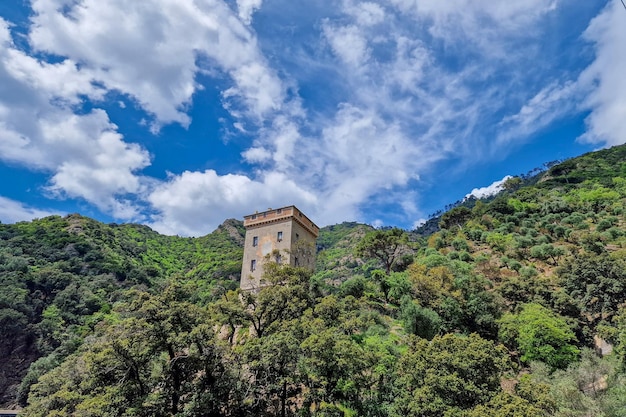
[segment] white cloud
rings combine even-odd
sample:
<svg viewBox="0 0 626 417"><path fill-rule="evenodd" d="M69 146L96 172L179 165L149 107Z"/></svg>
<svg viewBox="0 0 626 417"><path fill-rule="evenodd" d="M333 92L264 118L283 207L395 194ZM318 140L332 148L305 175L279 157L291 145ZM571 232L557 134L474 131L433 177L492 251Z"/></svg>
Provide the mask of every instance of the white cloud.
<svg viewBox="0 0 626 417"><path fill-rule="evenodd" d="M371 226L377 229L383 227L385 223L384 222L384 221L380 219L376 219L371 222Z"/></svg>
<svg viewBox="0 0 626 417"><path fill-rule="evenodd" d="M175 122L187 126L190 121L186 111L198 86L195 79L197 72L205 70L205 61L228 74L235 83L224 95L233 109L250 112L258 118L281 106L284 94L281 81L266 64L257 47L254 36L225 3L218 0L195 1L161 0L147 0L139 2L86 0L69 4L64 0L33 0L32 6L35 13L29 39L34 49L66 57L81 64L81 72L102 84L109 90L117 90L134 98L142 108L155 116L155 129L164 124ZM249 19L253 10L261 6L261 1L239 1L240 12L245 20ZM238 104L238 99L248 107L243 110Z"/></svg>
<svg viewBox="0 0 626 417"><path fill-rule="evenodd" d="M413 223L412 228L414 230L420 227L426 223L427 219L423 218L420 218Z"/></svg>
<svg viewBox="0 0 626 417"><path fill-rule="evenodd" d="M247 162L254 163L260 163L268 161L272 158L272 153L268 150L262 147L252 147L243 152L242 155Z"/></svg>
<svg viewBox="0 0 626 417"><path fill-rule="evenodd" d="M363 2L356 2L352 0L344 1L343 8L345 13L354 17L356 21L359 25L368 26L379 24L385 20L385 11L382 6L376 3L367 1Z"/></svg>
<svg viewBox="0 0 626 417"><path fill-rule="evenodd" d="M396 54L397 58L393 64L388 66L385 71L388 82L403 91L408 92L420 93L420 85L424 80L424 74L433 63L430 53L421 40L412 39L405 36L399 36L397 39Z"/></svg>
<svg viewBox="0 0 626 417"><path fill-rule="evenodd" d="M502 179L494 182L490 185L485 187L473 189L470 193L465 196L465 199L469 198L472 196L479 199L489 197L494 195L498 193L504 189L503 186L507 180L512 178L512 176L508 175Z"/></svg>
<svg viewBox="0 0 626 417"><path fill-rule="evenodd" d="M95 109L85 114L74 114L72 106L81 103L81 95L88 95L97 100L102 97L102 90L93 85L90 78L80 70L78 66L68 59L55 65L39 61L18 50L11 42L6 22L0 20L0 120L0 160L8 161L51 173L51 178L48 190L58 196L84 199L121 218L133 218L128 208L120 209L120 202L115 199L121 194L138 193L141 188L140 181L134 173L149 164L148 153L137 145L125 143L104 111Z"/></svg>
<svg viewBox="0 0 626 417"><path fill-rule="evenodd" d="M140 218L143 203L151 205L153 224L160 231L188 235L209 232L226 217L239 217L254 209L295 203L322 224L363 218L362 207L392 197L408 222L423 215L415 203L421 197L406 190L443 159L452 158L469 167L507 150L509 142L520 142L558 118L579 110L573 102L585 91L596 89L586 104L589 110L587 141L613 143L626 136L619 118L624 112L625 85L620 70L626 66L620 43L626 36L609 8L591 25L586 35L596 46L597 60L579 80L551 71L551 60L542 55L543 38L551 32L545 20L559 12L558 1L493 2L488 0L416 0L344 1L323 6L304 38L281 42L263 37L275 34L251 24L256 10L284 5L256 0L146 0L139 2L120 0L33 0L29 42L38 60L12 45L7 25L0 21L0 158L50 173L49 192L61 197L82 198L121 218ZM251 171L219 175L214 169L172 175L165 183L141 175L151 156L140 145L128 143L100 105L111 96L145 110L154 132L169 122L188 126L195 92L218 87L223 106L232 114L233 134L241 134L242 160L252 166ZM275 33L295 32L299 21L275 21ZM77 111L85 102L96 108L87 113ZM527 63L541 61L543 66L529 70ZM306 102L311 94L321 99Z"/></svg>
<svg viewBox="0 0 626 417"><path fill-rule="evenodd" d="M325 36L328 40L333 51L342 61L352 67L358 68L366 63L369 57L370 51L367 45L367 41L362 35L359 29L355 26L345 26L335 27L327 23L324 26L324 32Z"/></svg>
<svg viewBox="0 0 626 417"><path fill-rule="evenodd" d="M403 198L398 195L391 196L395 188L407 186L411 180L417 180L422 171L440 157L437 148L413 142L405 134L398 123L385 120L373 110L344 105L322 131L320 140L302 141L294 155L293 166L297 171L290 171L294 178L316 190L319 197L319 204L312 213L321 224L329 224L343 221L347 219L363 219L359 206L369 199L379 195L392 199L397 197L397 205L414 212L414 208L410 203L405 205Z"/></svg>
<svg viewBox="0 0 626 417"><path fill-rule="evenodd" d="M73 115L64 120L42 120L42 130L46 132L46 141L51 144L59 143L68 151L76 154L77 158L67 158L59 164L51 180L50 190L63 196L84 198L118 218L137 218L137 213L126 204L122 204L116 199L118 195L140 193L142 188L141 179L134 173L149 164L149 154L137 145L123 142L121 135L114 130L104 111L96 111L84 116Z"/></svg>
<svg viewBox="0 0 626 417"><path fill-rule="evenodd" d="M626 142L626 79L624 75L626 71L626 50L625 46L626 32L626 14L619 1L610 1L600 15L593 20L585 33L585 38L593 43L595 47L595 61L582 73L579 81L583 89L592 90L584 104L591 112L585 121L587 128L586 133L580 137L580 141L601 144L608 146L618 145Z"/></svg>
<svg viewBox="0 0 626 417"><path fill-rule="evenodd" d="M283 87L279 79L273 74L261 63L256 61L243 64L231 70L231 75L237 84L223 92L223 97L227 100L232 100L241 97L243 102L247 108L254 110L256 116L261 117L266 114L271 112L280 110L283 105Z"/></svg>
<svg viewBox="0 0 626 417"><path fill-rule="evenodd" d="M20 202L0 196L0 222L5 223L13 223L21 221L29 221L37 218L41 218L56 214L59 215L63 213L38 209L36 208L30 207Z"/></svg>
<svg viewBox="0 0 626 417"><path fill-rule="evenodd" d="M428 0L387 0L394 6L403 12L412 14L419 19L428 19L431 23L428 28L429 32L434 36L441 39L450 44L462 43L465 48L477 48L481 53L498 59L507 60L510 55L518 55L512 50L507 47L511 41L520 37L535 37L540 36L540 30L535 31L533 27L540 18L556 10L558 6L558 1L530 0L511 2L494 2L490 0L456 0L450 1Z"/></svg>
<svg viewBox="0 0 626 417"><path fill-rule="evenodd" d="M356 2L345 0L342 6L343 15L322 20L322 33L335 60L325 62L343 82L342 98L335 112L314 120L320 134L300 138L295 132L290 142L298 150L274 159L273 168L281 171L284 166L300 167L297 178L317 191L324 204L315 211L325 224L350 218L362 218L361 205L385 195L397 195L438 161L455 155L467 167L502 150L507 141L521 141L557 118L574 110L574 106L566 105L575 92L572 82L557 82L554 77L538 87L535 97L529 96L528 88L520 89L518 85L528 74L523 65L537 55L544 31L541 25L544 18L557 10L557 2L530 1L513 4L463 1L451 2L419 1ZM477 127L498 123L492 115L509 113L511 100L518 105L518 113L503 119L509 136L493 146ZM243 153L248 161L268 162L267 152L277 152L280 134L258 139L252 151ZM399 198L397 206L413 218L420 211L415 205L416 196L406 192L406 198ZM424 31L441 40L448 51L437 51L437 43L426 44ZM531 45L517 52L517 47L525 43ZM490 83L495 78L501 78L500 83ZM498 137L495 129L488 134Z"/></svg>
<svg viewBox="0 0 626 417"><path fill-rule="evenodd" d="M48 190L51 196L63 198L83 198L116 218L141 219L138 203L154 181L138 175L139 171L150 164L150 155L139 145L126 143L104 110L96 109L86 114L74 114L74 106L81 106L86 97L97 103L111 90L126 94L155 118L151 123L155 130L163 124L176 122L186 126L190 121L187 113L194 91L203 87L196 84L195 75L214 66L232 78L231 87L223 92L224 104L234 115L254 124L283 106L284 91L281 81L266 64L258 49L253 34L238 19L227 5L220 1L184 2L169 0L152 0L139 3L120 1L103 2L87 0L70 4L63 0L33 0L32 7L34 12L28 38L33 50L61 57L53 64L36 59L17 49L12 43L7 23L0 19L0 93L0 159L44 170L51 175ZM262 5L260 1L242 1L239 5L242 18L250 18L253 11ZM298 114L298 102L291 102L289 112ZM284 141L284 152L289 152L289 143Z"/></svg>
<svg viewBox="0 0 626 417"><path fill-rule="evenodd" d="M251 23L253 14L256 10L260 9L263 0L237 0L237 4L239 12L239 16L242 21L247 24Z"/></svg>
<svg viewBox="0 0 626 417"><path fill-rule="evenodd" d="M317 202L315 195L303 189L292 179L282 174L268 173L259 180L252 180L246 176L231 174L220 176L213 169L202 172L184 172L180 175L171 177L169 181L156 187L148 199L159 211L151 226L160 232L170 234L195 235L211 232L226 218L240 218L252 211L295 204L308 213L312 212Z"/></svg>
<svg viewBox="0 0 626 417"><path fill-rule="evenodd" d="M580 94L579 85L571 80L562 84L555 82L545 87L523 105L518 113L514 115L505 117L499 125L503 128L498 135L498 142L503 143L513 140L518 140L528 137L539 130L547 126L556 119L566 114L570 114L576 110L576 104L580 100L576 100L576 96Z"/></svg>

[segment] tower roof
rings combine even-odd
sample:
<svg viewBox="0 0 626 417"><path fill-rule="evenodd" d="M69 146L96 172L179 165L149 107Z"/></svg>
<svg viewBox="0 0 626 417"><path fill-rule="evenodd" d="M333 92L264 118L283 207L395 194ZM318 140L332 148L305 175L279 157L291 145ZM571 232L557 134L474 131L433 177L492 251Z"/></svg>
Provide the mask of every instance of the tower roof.
<svg viewBox="0 0 626 417"><path fill-rule="evenodd" d="M269 209L265 211L244 216L244 225L246 229L250 229L273 223L275 223L292 220L295 221L317 238L319 234L319 227L314 223L295 206L292 205L276 209Z"/></svg>

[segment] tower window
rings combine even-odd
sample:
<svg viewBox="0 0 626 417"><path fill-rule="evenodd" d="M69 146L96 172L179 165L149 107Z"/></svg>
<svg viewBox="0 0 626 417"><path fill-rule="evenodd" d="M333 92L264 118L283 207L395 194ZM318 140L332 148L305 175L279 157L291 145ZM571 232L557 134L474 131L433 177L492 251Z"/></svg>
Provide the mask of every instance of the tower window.
<svg viewBox="0 0 626 417"><path fill-rule="evenodd" d="M277 239L279 242L283 240L283 232L281 231L280 230L277 234Z"/></svg>
<svg viewBox="0 0 626 417"><path fill-rule="evenodd" d="M251 260L250 269L253 273L256 269L256 260L252 259L254 260Z"/></svg>
<svg viewBox="0 0 626 417"><path fill-rule="evenodd" d="M282 260L282 257L279 252L278 254L275 255L275 259L276 263L279 263L280 264Z"/></svg>
<svg viewBox="0 0 626 417"><path fill-rule="evenodd" d="M253 238L252 245L254 247L258 246L258 236L254 236Z"/></svg>

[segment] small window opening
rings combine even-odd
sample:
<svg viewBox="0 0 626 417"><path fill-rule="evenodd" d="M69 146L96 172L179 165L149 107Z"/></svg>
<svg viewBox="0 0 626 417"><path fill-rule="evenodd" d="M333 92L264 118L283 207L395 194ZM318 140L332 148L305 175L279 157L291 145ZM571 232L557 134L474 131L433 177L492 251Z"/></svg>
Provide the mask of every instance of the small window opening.
<svg viewBox="0 0 626 417"><path fill-rule="evenodd" d="M258 236L254 236L253 238L252 245L254 247L258 246Z"/></svg>
<svg viewBox="0 0 626 417"><path fill-rule="evenodd" d="M283 239L283 232L281 231L280 230L277 234L277 238L278 242L281 242Z"/></svg>
<svg viewBox="0 0 626 417"><path fill-rule="evenodd" d="M250 269L253 273L256 269L256 260L251 260Z"/></svg>

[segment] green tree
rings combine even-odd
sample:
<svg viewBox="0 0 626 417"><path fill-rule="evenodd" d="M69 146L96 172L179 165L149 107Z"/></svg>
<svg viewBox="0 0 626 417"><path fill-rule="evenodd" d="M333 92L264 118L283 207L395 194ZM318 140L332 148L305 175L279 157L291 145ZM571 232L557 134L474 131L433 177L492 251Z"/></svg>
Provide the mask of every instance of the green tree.
<svg viewBox="0 0 626 417"><path fill-rule="evenodd" d="M478 405L462 416L464 417L546 417L550 414L523 398L503 392L495 396L485 405Z"/></svg>
<svg viewBox="0 0 626 417"><path fill-rule="evenodd" d="M245 310L245 306L241 302L241 294L239 290L232 290L224 293L222 297L208 307L212 313L212 319L219 325L225 326L228 330L228 341L233 344L237 329L242 327L247 322L248 314Z"/></svg>
<svg viewBox="0 0 626 417"><path fill-rule="evenodd" d="M542 244L534 246L530 249L530 255L536 259L545 260L551 260L553 265L558 265L559 259L565 254L565 250L563 248L549 244Z"/></svg>
<svg viewBox="0 0 626 417"><path fill-rule="evenodd" d="M515 191L521 187L523 183L522 179L519 177L510 177L505 181L503 185L504 189L508 191L508 192L512 192Z"/></svg>
<svg viewBox="0 0 626 417"><path fill-rule="evenodd" d="M355 250L355 254L360 257L374 259L380 262L383 266L387 274L391 273L392 268L401 257L408 252L409 248L408 236L404 231L398 228L393 228L386 230L377 230L367 233L357 246Z"/></svg>
<svg viewBox="0 0 626 417"><path fill-rule="evenodd" d="M554 368L564 368L578 359L579 350L576 346L576 336L565 320L540 304L530 303L524 305L518 314L509 313L504 315L500 321L500 339L510 347L519 349L522 355L521 360L525 362L536 360L542 361Z"/></svg>
<svg viewBox="0 0 626 417"><path fill-rule="evenodd" d="M309 291L309 281L311 273L308 269L295 267L289 265L270 262L265 265L262 280L267 285L260 289L258 293L252 292L246 292L242 293L243 302L245 307L243 311L244 318L253 326L257 337L263 337L267 332L271 332L274 324L278 324L282 321L296 318L304 312L311 302Z"/></svg>
<svg viewBox="0 0 626 417"><path fill-rule="evenodd" d="M515 240L511 234L504 234L497 232L491 232L487 237L486 242L495 250L499 252L503 253L507 250L512 247Z"/></svg>
<svg viewBox="0 0 626 417"><path fill-rule="evenodd" d="M407 416L411 415L428 417L433 416L454 415L464 410L469 410L478 405L487 403L500 392L500 378L509 365L506 349L475 334L464 336L450 334L442 336L436 336L430 341L412 337L407 351L400 358L397 369L397 379L394 386L395 398L391 412L391 416Z"/></svg>
<svg viewBox="0 0 626 417"><path fill-rule="evenodd" d="M431 339L440 332L442 325L442 319L437 313L431 309L422 307L406 296L401 306L401 310L400 315L404 324L405 329L407 332L429 340Z"/></svg>
<svg viewBox="0 0 626 417"><path fill-rule="evenodd" d="M247 398L243 401L251 403L247 411L255 415L282 416L292 415L297 408L302 386L300 382L302 379L298 367L298 361L301 355L300 340L297 323L287 321L270 337L254 338L236 348L247 368L250 376L246 383Z"/></svg>
<svg viewBox="0 0 626 417"><path fill-rule="evenodd" d="M596 323L603 319L610 319L616 312L618 307L626 297L626 260L605 253L600 255L584 254L570 258L557 271L558 275L566 292L579 302L582 311L586 313L592 323Z"/></svg>
<svg viewBox="0 0 626 417"><path fill-rule="evenodd" d="M442 215L440 220L439 225L442 229L451 229L454 227L462 228L463 225L470 219L472 215L472 211L468 208L464 206L459 206L453 208L447 212Z"/></svg>
<svg viewBox="0 0 626 417"><path fill-rule="evenodd" d="M191 293L179 285L166 287L157 297L144 293L135 293L133 301L117 316L113 316L101 324L99 333L90 339L75 353L50 372L42 376L32 387L24 415L28 417L73 415L96 416L121 416L222 415L224 409L236 410L238 401L233 400L238 391L234 389L233 377L223 358L226 353L222 344L213 333L207 311L186 301Z"/></svg>

